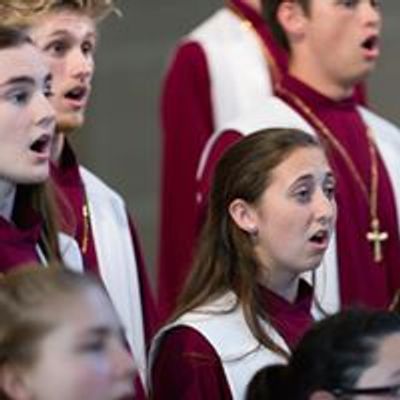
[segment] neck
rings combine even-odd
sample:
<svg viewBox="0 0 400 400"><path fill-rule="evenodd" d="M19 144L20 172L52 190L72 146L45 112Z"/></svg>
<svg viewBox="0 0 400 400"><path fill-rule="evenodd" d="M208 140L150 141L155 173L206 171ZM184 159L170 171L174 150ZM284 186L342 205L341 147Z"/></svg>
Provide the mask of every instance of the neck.
<svg viewBox="0 0 400 400"><path fill-rule="evenodd" d="M60 159L65 142L65 134L62 132L58 131L55 135L53 141L52 151L52 155L51 158L53 163L57 166L59 165Z"/></svg>
<svg viewBox="0 0 400 400"><path fill-rule="evenodd" d="M261 279L261 284L266 287L270 290L286 300L291 303L295 301L297 296L299 283L299 276L291 273L279 273L279 274L274 271L269 270L265 279Z"/></svg>
<svg viewBox="0 0 400 400"><path fill-rule="evenodd" d="M342 100L350 96L353 92L355 84L354 82L344 83L345 82L334 81L325 75L318 65L314 67L313 63L304 62L304 60L310 60L307 54L301 57L293 58L290 63L289 70L290 75L309 86L323 95L333 100Z"/></svg>
<svg viewBox="0 0 400 400"><path fill-rule="evenodd" d="M16 191L16 186L15 184L2 179L0 179L0 215L7 220L10 221L11 219L14 203Z"/></svg>

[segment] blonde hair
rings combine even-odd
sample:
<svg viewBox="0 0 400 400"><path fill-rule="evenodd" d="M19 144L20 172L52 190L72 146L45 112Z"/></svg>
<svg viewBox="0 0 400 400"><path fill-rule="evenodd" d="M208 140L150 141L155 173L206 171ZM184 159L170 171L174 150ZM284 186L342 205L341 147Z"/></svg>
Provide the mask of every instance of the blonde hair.
<svg viewBox="0 0 400 400"><path fill-rule="evenodd" d="M112 12L120 14L116 6L114 0L2 0L0 4L0 17L2 25L26 28L32 25L36 19L47 13L68 10L84 14L98 21L102 20Z"/></svg>

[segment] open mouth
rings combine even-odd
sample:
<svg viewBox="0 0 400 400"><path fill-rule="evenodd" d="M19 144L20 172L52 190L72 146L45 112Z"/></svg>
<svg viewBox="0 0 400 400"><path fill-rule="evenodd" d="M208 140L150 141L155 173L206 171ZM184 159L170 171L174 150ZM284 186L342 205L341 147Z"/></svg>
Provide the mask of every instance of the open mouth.
<svg viewBox="0 0 400 400"><path fill-rule="evenodd" d="M364 49L370 51L376 50L378 49L379 41L379 37L376 35L371 35L365 40L361 44Z"/></svg>
<svg viewBox="0 0 400 400"><path fill-rule="evenodd" d="M329 235L327 230L320 230L315 233L315 234L311 236L310 241L315 244L320 245L318 246L324 245L327 243Z"/></svg>
<svg viewBox="0 0 400 400"><path fill-rule="evenodd" d="M51 140L51 136L47 134L44 134L34 141L30 147L30 150L36 153L41 154L47 151L50 145Z"/></svg>
<svg viewBox="0 0 400 400"><path fill-rule="evenodd" d="M78 86L68 91L64 96L66 98L73 101L78 102L82 101L85 98L88 91L86 87L82 86Z"/></svg>

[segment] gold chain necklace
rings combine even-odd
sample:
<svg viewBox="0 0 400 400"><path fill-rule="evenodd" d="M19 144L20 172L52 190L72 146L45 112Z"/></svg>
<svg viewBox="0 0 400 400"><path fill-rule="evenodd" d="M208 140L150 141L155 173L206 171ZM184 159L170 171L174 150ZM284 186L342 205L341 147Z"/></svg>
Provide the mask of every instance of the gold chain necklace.
<svg viewBox="0 0 400 400"><path fill-rule="evenodd" d="M85 191L84 192L84 203L82 206L83 228L83 234L81 244L81 251L84 256L87 252L89 243L90 231L90 211L88 202L87 197Z"/></svg>
<svg viewBox="0 0 400 400"><path fill-rule="evenodd" d="M317 128L339 153L345 162L351 173L359 185L362 192L368 204L370 216L370 230L366 234L366 239L372 243L375 263L381 262L383 258L382 249L382 243L389 238L388 233L380 230L380 223L378 215L378 191L379 183L378 160L377 151L368 127L366 133L371 162L371 187L369 193L366 185L361 176L356 166L345 147L340 143L328 127L316 116L308 105L299 97L293 93L277 84L276 88L277 92L290 97L294 102L307 116Z"/></svg>

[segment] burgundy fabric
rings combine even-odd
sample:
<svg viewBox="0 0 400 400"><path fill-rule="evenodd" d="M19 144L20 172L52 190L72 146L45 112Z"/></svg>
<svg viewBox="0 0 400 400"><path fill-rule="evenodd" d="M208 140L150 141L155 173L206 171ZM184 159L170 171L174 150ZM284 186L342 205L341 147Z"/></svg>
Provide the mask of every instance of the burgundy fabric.
<svg viewBox="0 0 400 400"><path fill-rule="evenodd" d="M190 266L195 242L198 235L198 215L196 215L196 201L195 197L196 187L195 177L200 156L206 142L214 130L214 125L210 89L210 81L206 57L202 48L198 43L191 41L183 41L177 49L166 75L162 92L161 110L162 132L161 209L160 244L158 266L158 289L160 310L162 317L166 318L174 308L176 299L182 287ZM233 7L250 20L274 58L278 65L286 65L287 61L284 52L274 43L262 17L240 0L233 0Z"/></svg>
<svg viewBox="0 0 400 400"><path fill-rule="evenodd" d="M368 106L368 101L367 86L365 82L359 84L355 87L354 94L354 98L357 103L364 106Z"/></svg>
<svg viewBox="0 0 400 400"><path fill-rule="evenodd" d="M36 212L25 204L17 189L13 215L13 223L0 216L0 273L5 273L21 264L30 263L36 263L40 261L36 251L36 246L39 242L42 225L42 219Z"/></svg>
<svg viewBox="0 0 400 400"><path fill-rule="evenodd" d="M197 235L194 210L195 204L195 177L198 160L202 149L213 129L209 78L204 54L200 46L195 43L185 43L178 49L164 84L162 103L162 117L163 135L162 140L161 205L160 243L158 269L158 285L159 305L161 316L165 319L172 310L185 278L190 265L194 242Z"/></svg>
<svg viewBox="0 0 400 400"><path fill-rule="evenodd" d="M146 345L148 349L152 341L151 340L158 329L160 321L151 286L149 281L142 250L138 235L131 217L132 216L128 215L129 219L130 230L134 246L138 270L138 274L140 285L142 305L144 322Z"/></svg>
<svg viewBox="0 0 400 400"><path fill-rule="evenodd" d="M72 208L75 227L76 240L81 244L83 232L83 220L82 209L85 199L84 185L79 170L79 166L72 150L67 142L63 152L59 168L53 166L52 171L52 175L60 190L63 196L60 203L61 208L64 213L64 220L71 221L71 208ZM132 220L128 214L131 235L135 252L141 293L142 307L145 332L146 346L149 347L151 339L158 326L158 316L156 310L154 299L149 283L143 256L137 233ZM93 235L91 229L90 232L88 251L84 255L84 268L100 276L99 270L97 264L97 259ZM142 383L137 375L135 379L135 400L143 400L146 398Z"/></svg>
<svg viewBox="0 0 400 400"><path fill-rule="evenodd" d="M221 362L215 351L205 338L194 329L187 327L177 327L169 332L163 340L161 348L152 371L152 400L195 400L212 399L231 400L232 398L230 391Z"/></svg>
<svg viewBox="0 0 400 400"><path fill-rule="evenodd" d="M97 258L93 236L90 228L86 252L82 252L82 246L84 231L83 206L85 203L85 193L83 183L80 175L79 166L74 153L68 142L66 140L61 156L58 168L52 164L51 173L52 178L56 185L58 202L61 212L61 216L63 229L74 237L79 245L82 255L85 268L96 275L99 275Z"/></svg>
<svg viewBox="0 0 400 400"><path fill-rule="evenodd" d="M217 399L228 400L232 399L231 394L220 358L210 344L199 332L192 328L183 326L178 326L167 333L162 340L151 374L154 400L190 400ZM294 304L289 303L277 295L264 288L262 290L265 306L269 313L273 325L291 348L295 345L312 323L312 317L310 313L313 293L312 289L306 282L301 281L297 298Z"/></svg>
<svg viewBox="0 0 400 400"><path fill-rule="evenodd" d="M328 144L328 154L337 178L337 195L338 211L337 236L341 302L346 306L355 304L385 309L390 303L396 291L400 286L400 245L397 222L397 215L392 187L385 167L379 155L379 172L378 213L381 224L381 229L389 233L389 239L383 243L383 261L377 264L373 259L372 245L366 240L366 233L370 231L370 222L369 205L357 182L343 159L333 146ZM338 101L329 99L292 77L286 77L282 83L283 88L299 96L315 114L331 131L350 155L368 189L370 189L371 175L371 162L367 136L367 127L361 117L354 97ZM319 132L312 120L295 104L290 96L279 94L282 98L302 115Z"/></svg>
<svg viewBox="0 0 400 400"><path fill-rule="evenodd" d="M234 130L226 130L218 136L210 150L210 152L207 156L207 160L204 166L204 170L200 178L197 182L196 191L197 199L195 211L197 226L200 231L202 224L206 219L206 215L208 202L209 192L212 186L215 168L221 158L230 147L244 137L241 133Z"/></svg>
<svg viewBox="0 0 400 400"><path fill-rule="evenodd" d="M311 314L311 309L313 298L313 288L305 281L300 279L298 293L295 302L291 303L273 292L262 287L262 293L264 301L264 306L271 318L271 323L283 338L290 349L294 349L306 331L310 328L313 323L313 318Z"/></svg>

